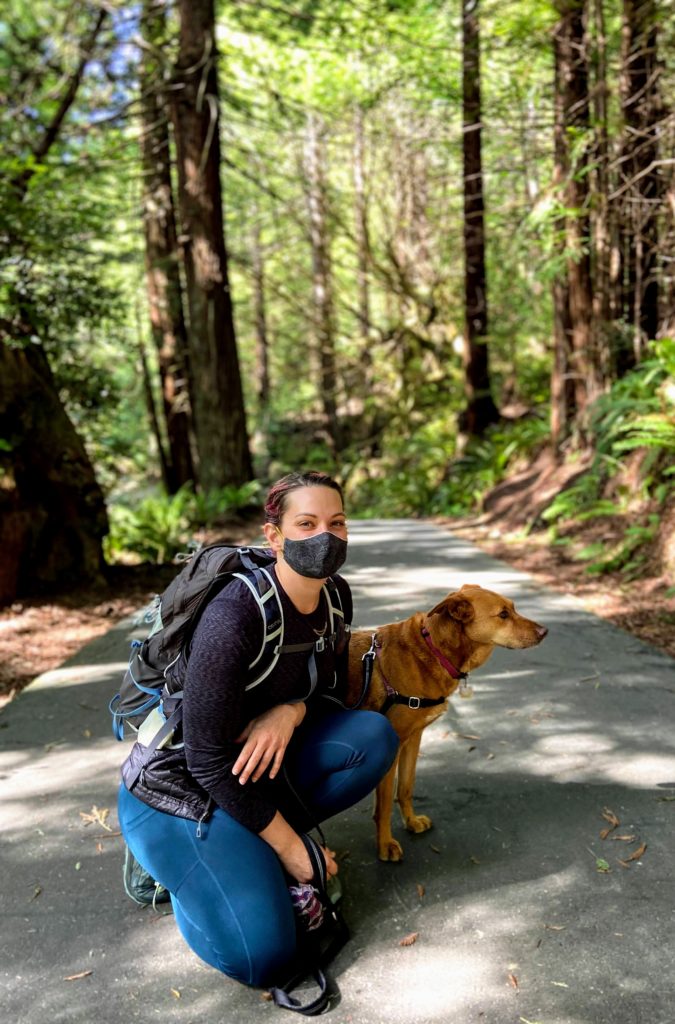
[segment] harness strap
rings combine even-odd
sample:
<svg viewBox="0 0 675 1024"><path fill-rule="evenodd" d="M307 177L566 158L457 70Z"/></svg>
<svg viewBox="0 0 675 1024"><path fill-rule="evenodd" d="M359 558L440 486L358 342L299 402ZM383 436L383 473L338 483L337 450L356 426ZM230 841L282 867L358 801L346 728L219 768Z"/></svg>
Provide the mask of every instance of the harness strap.
<svg viewBox="0 0 675 1024"><path fill-rule="evenodd" d="M437 706L444 703L448 698L442 697L436 699L414 696L407 696L400 693L391 686L383 670L381 662L381 644L374 641L375 645L375 653L378 660L378 665L382 678L387 696L383 705L379 710L381 714L386 715L390 708L396 704L406 706L412 710Z"/></svg>

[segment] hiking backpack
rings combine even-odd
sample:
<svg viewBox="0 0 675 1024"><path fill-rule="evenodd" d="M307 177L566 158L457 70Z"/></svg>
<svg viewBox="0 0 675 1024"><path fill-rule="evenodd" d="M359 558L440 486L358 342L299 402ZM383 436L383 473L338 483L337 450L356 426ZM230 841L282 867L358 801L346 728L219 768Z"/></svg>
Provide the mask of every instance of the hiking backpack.
<svg viewBox="0 0 675 1024"><path fill-rule="evenodd" d="M276 562L272 550L254 547L243 548L213 544L200 549L187 563L162 594L157 596L151 609L155 619L146 640L132 640L130 660L119 691L110 702L114 736L122 741L126 722L136 734L156 707L163 711L157 722L161 728L146 745L152 750L169 741L182 716L182 691L169 672L182 656L188 657L191 641L202 613L207 605L232 579L239 578L250 588L261 613L263 637L259 652L249 667L248 690L260 684L274 668L281 654L307 650L309 654L308 667L312 693L317 683L315 654L330 644L339 649L348 631L337 587L331 579L324 587L329 616L329 634L310 643L283 645L284 619L279 592L269 569Z"/></svg>

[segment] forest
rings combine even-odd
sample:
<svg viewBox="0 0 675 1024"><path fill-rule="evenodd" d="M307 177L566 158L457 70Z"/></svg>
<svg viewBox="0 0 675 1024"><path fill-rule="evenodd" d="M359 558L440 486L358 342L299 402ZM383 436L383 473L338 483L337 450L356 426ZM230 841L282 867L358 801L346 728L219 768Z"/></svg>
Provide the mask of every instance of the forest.
<svg viewBox="0 0 675 1024"><path fill-rule="evenodd" d="M26 594L85 584L119 561L169 561L198 529L257 506L266 485L290 469L312 467L338 476L352 516L458 516L501 509L522 531L545 530L551 543L566 544L565 523L595 522L595 540L577 554L589 572L639 574L648 559L660 558L657 575L675 567L675 5L669 0L140 0L4 0L0 19L0 605Z"/></svg>

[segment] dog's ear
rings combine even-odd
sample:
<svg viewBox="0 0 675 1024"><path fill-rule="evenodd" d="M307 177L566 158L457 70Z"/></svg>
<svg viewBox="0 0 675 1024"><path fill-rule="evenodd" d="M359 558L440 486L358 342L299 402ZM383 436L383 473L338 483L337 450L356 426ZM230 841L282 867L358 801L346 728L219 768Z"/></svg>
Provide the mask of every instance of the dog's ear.
<svg viewBox="0 0 675 1024"><path fill-rule="evenodd" d="M474 609L472 603L467 599L454 595L450 595L443 600L428 613L430 616L445 613L450 617L460 622L465 623L471 621L474 617Z"/></svg>

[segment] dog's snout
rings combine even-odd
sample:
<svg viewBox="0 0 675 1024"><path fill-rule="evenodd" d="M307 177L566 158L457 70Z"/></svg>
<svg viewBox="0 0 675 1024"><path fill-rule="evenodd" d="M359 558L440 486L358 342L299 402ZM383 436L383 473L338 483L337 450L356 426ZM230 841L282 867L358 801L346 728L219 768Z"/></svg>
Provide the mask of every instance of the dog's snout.
<svg viewBox="0 0 675 1024"><path fill-rule="evenodd" d="M546 637L548 633L548 628L543 626L537 625L536 630L537 635L540 641Z"/></svg>

